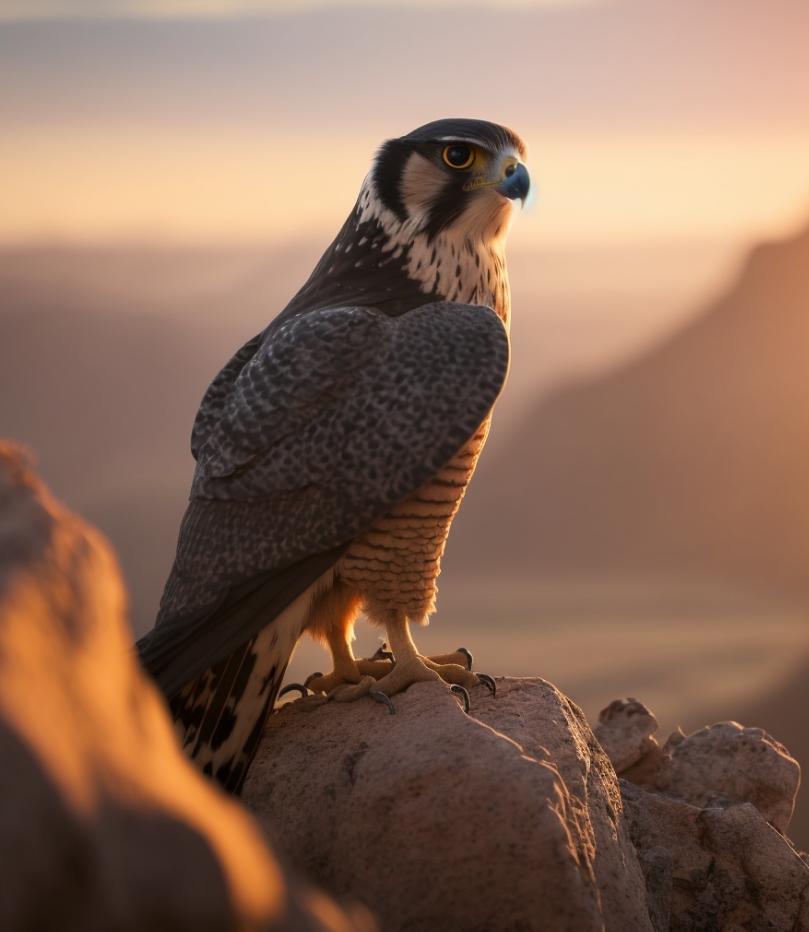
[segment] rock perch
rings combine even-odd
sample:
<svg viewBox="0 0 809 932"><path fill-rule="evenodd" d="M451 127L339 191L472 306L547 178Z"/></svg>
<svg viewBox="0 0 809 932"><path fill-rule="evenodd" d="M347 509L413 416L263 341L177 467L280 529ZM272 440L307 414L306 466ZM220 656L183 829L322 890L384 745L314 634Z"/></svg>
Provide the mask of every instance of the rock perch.
<svg viewBox="0 0 809 932"><path fill-rule="evenodd" d="M272 717L244 789L244 801L267 825L296 866L336 895L356 897L376 913L385 932L590 932L743 932L809 932L809 868L784 836L799 780L799 767L780 744L760 730L725 722L687 737L677 732L662 749L653 738L658 722L637 700L620 700L606 709L593 734L579 709L544 680L503 678L494 700L482 686L472 691L471 715L467 716L442 684L419 684L397 698L395 719L371 702L347 706L310 697L289 704Z"/></svg>
<svg viewBox="0 0 809 932"><path fill-rule="evenodd" d="M516 929L550 932L652 932L641 868L630 840L614 771L578 708L543 680L501 679L494 701L483 686L472 690L472 716L467 716L443 684L417 684L397 699L395 718L374 703L326 704L314 697L295 701L273 716L242 793L246 804L265 821L294 864L335 894L357 897L378 915L381 929L433 932L512 932Z"/></svg>
<svg viewBox="0 0 809 932"><path fill-rule="evenodd" d="M783 745L761 730L726 721L686 736L676 731L661 748L654 715L635 699L618 700L605 709L593 733L578 708L544 680L503 678L495 700L484 687L473 688L471 715L466 715L442 683L417 683L396 699L396 718L374 702L330 703L314 696L291 703L272 716L244 788L244 798L293 866L337 896L370 907L388 932L809 932L809 867L785 836L801 774ZM207 783L180 754L161 698L135 663L125 619L126 598L114 558L102 537L51 498L14 447L0 446L0 932L35 930L310 932L371 932L374 922L360 904L349 915L283 870L247 811Z"/></svg>

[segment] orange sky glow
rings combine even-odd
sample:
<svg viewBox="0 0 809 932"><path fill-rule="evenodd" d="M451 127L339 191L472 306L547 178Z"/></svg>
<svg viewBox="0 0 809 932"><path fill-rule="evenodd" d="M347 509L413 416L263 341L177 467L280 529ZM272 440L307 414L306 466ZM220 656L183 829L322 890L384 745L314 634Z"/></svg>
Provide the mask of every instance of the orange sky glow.
<svg viewBox="0 0 809 932"><path fill-rule="evenodd" d="M328 235L346 216L378 143L440 116L478 116L510 125L528 139L539 200L514 232L516 243L532 246L622 245L687 238L741 243L788 233L805 221L809 208L809 10L789 0L523 0L490 0L458 11L458 0L445 0L429 10L376 0L349 9L332 0L296 3L293 13L282 0L0 0L0 243L153 241L162 242L273 242Z"/></svg>
<svg viewBox="0 0 809 932"><path fill-rule="evenodd" d="M317 134L230 129L226 133L196 129L160 130L115 124L98 126L40 126L7 133L0 152L3 209L0 213L0 243L141 241L207 243L280 242L335 232L350 208L379 140L366 130L330 149L324 166L322 141ZM558 134L528 127L522 132L531 141L531 171L540 192L537 201L513 229L514 243L524 246L628 245L644 241L688 238L739 241L782 235L802 224L809 210L809 132L767 137L750 134Z"/></svg>

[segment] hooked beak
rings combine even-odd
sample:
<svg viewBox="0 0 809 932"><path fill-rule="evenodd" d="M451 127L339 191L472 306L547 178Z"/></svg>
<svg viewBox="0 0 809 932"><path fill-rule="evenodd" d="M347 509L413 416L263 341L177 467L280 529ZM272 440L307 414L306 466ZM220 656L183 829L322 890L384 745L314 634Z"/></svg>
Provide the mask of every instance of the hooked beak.
<svg viewBox="0 0 809 932"><path fill-rule="evenodd" d="M530 176L524 164L512 158L507 160L503 167L501 180L493 186L497 192L512 200L519 199L524 204L530 189Z"/></svg>

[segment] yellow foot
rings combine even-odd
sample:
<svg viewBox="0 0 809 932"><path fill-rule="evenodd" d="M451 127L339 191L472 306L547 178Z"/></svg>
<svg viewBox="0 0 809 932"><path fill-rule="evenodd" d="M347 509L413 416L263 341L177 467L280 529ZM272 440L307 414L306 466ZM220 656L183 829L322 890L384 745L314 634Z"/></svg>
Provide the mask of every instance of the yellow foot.
<svg viewBox="0 0 809 932"><path fill-rule="evenodd" d="M333 686L328 693L328 699L341 702L351 702L367 696L387 705L392 715L395 711L389 697L403 691L413 683L429 681L446 682L450 685L450 689L460 695L466 711L469 711L469 698L464 685L471 687L480 683L479 678L458 664L449 664L439 665L424 657L408 654L404 659L393 664L387 663L389 672L378 680L371 674L365 676L357 683L342 682ZM309 688L321 687L326 680L325 685L332 686L331 681L321 676L317 681L308 682ZM379 663L371 661L357 661L362 664Z"/></svg>
<svg viewBox="0 0 809 932"><path fill-rule="evenodd" d="M316 674L306 680L305 686L312 691L326 694L329 699L344 702L354 701L370 694L382 702L388 697L407 688L411 684L418 681L441 680L440 672L430 668L425 658L409 655L403 661L383 660L357 660L351 665L356 667L356 673L345 664L328 675ZM459 665L452 674L465 672Z"/></svg>
<svg viewBox="0 0 809 932"><path fill-rule="evenodd" d="M449 684L449 689L461 699L465 712L469 713L470 703L467 687L478 685L481 681L478 676L465 669L459 664L438 664L429 658L416 654L406 654L404 658L396 663L391 673L373 685L368 694L379 701L387 701L391 714L395 711L388 697L403 691L415 682L443 681Z"/></svg>
<svg viewBox="0 0 809 932"><path fill-rule="evenodd" d="M414 655L430 670L437 672L441 679L450 684L454 684L470 688L483 682L491 692L497 691L493 680L489 675L473 673L473 658L471 652L462 647L453 652L439 655L424 656L418 653ZM382 656L394 658L389 649L387 643L383 643L379 651L375 654L374 659Z"/></svg>
<svg viewBox="0 0 809 932"><path fill-rule="evenodd" d="M482 683L495 697L496 693L496 685L494 679L487 674L473 672L473 656L466 648L461 647L454 652L445 654L425 656L416 654L427 668L438 673L441 679L451 685L456 685L467 689Z"/></svg>
<svg viewBox="0 0 809 932"><path fill-rule="evenodd" d="M452 653L427 657L407 650L401 660L374 658L393 656L385 644L372 659L343 659L332 672L326 675L319 673L312 674L303 685L291 684L282 690L279 697L292 690L299 690L304 697L311 692L322 695L333 701L350 702L369 696L387 705L392 715L395 711L389 697L403 691L415 682L443 681L461 698L465 711L469 712L469 696L467 690L482 683L495 695L496 688L493 677L471 672L472 656L464 647Z"/></svg>
<svg viewBox="0 0 809 932"><path fill-rule="evenodd" d="M367 679L372 683L388 674L394 665L392 660L371 660L359 659L350 664L342 664L330 673L326 675L316 673L306 679L304 686L313 692L327 695L331 697L336 690L341 690L347 686L358 685Z"/></svg>
<svg viewBox="0 0 809 932"><path fill-rule="evenodd" d="M473 657L470 651L462 647L451 653L436 655L431 655L425 659L440 665L450 664L463 666L467 671L472 671L473 667Z"/></svg>
<svg viewBox="0 0 809 932"><path fill-rule="evenodd" d="M494 679L490 675L473 671L473 656L466 648L461 647L453 653L440 655L434 655L422 658L428 667L437 671L446 682L459 685L467 688L482 683L491 692L492 696L496 697L496 685ZM462 669L462 674L458 674L457 669L459 665Z"/></svg>
<svg viewBox="0 0 809 932"><path fill-rule="evenodd" d="M330 674L315 673L309 676L303 684L295 683L288 684L278 694L279 699L289 692L298 691L304 698L312 693L326 696L330 698L341 698L343 690L347 687L355 688L362 684L362 690L357 697L366 694L371 685L391 671L393 664L393 660L342 660Z"/></svg>

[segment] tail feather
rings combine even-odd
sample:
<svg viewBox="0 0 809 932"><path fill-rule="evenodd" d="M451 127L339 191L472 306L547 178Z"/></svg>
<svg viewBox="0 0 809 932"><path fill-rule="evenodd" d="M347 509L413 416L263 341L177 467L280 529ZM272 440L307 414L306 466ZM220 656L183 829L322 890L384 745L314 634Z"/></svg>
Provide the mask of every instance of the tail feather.
<svg viewBox="0 0 809 932"><path fill-rule="evenodd" d="M180 745L197 766L233 793L239 791L275 701L290 658L309 621L313 594L332 578L335 564L345 550L344 546L322 554L316 554L280 570L269 571L225 590L216 602L187 617L160 616L155 628L138 642L137 647L142 664L168 698Z"/></svg>
<svg viewBox="0 0 809 932"><path fill-rule="evenodd" d="M263 728L275 702L287 665L307 624L312 596L317 584L313 584L293 601L272 622L218 663L200 673L171 698L170 706L180 742L185 752L203 772L217 780L227 790L236 794L240 789L258 745Z"/></svg>
<svg viewBox="0 0 809 932"><path fill-rule="evenodd" d="M277 618L304 592L334 566L346 548L342 546L329 551L308 557L283 569L266 572L223 591L218 601L189 616L181 617L161 617L154 629L138 641L137 648L141 662L167 697L171 697L203 672L216 666Z"/></svg>

